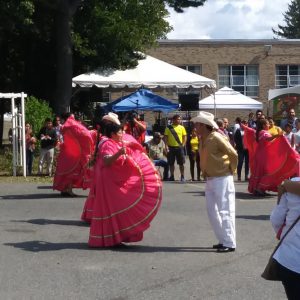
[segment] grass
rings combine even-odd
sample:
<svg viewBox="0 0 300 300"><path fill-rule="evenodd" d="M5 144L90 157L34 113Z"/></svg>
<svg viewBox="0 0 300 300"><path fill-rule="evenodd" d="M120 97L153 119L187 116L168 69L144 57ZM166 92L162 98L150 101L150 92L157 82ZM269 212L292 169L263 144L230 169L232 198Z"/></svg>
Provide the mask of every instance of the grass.
<svg viewBox="0 0 300 300"><path fill-rule="evenodd" d="M22 170L21 168L17 168L17 175L19 176L12 176L13 172L12 163L12 150L10 145L6 145L0 149L0 183L27 183L25 182L34 183L52 183L53 179L52 177L46 176L28 176L25 178L22 174ZM35 156L33 166L33 173L36 173L38 168L38 154L35 154Z"/></svg>
<svg viewBox="0 0 300 300"><path fill-rule="evenodd" d="M0 183L27 183L25 182L32 183L51 183L53 182L53 178L48 176L42 176L44 177L38 176L29 176L25 178L26 177L20 176L9 176L1 175L0 178Z"/></svg>

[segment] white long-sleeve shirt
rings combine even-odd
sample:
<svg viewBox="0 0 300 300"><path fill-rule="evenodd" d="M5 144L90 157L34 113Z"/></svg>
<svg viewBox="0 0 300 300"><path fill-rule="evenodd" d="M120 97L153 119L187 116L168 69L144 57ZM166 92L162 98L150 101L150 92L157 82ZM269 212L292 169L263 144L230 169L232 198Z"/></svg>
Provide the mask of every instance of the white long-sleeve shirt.
<svg viewBox="0 0 300 300"><path fill-rule="evenodd" d="M300 221L298 221L285 238L280 246L273 256L273 258L279 262L282 265L290 270L300 274ZM290 193L286 193L281 196L280 202L272 211L270 219L273 227L276 233L277 233L282 224L285 222L286 224L283 229L281 236L281 239L290 227L294 222L300 215L300 196Z"/></svg>

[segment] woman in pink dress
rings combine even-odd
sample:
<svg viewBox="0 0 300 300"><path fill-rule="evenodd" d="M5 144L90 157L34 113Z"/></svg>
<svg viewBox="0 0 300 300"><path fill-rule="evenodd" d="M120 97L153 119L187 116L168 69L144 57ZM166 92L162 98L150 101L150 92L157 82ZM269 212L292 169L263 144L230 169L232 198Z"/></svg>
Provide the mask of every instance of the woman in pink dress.
<svg viewBox="0 0 300 300"><path fill-rule="evenodd" d="M154 166L144 151L143 147L131 136L123 133L120 125L114 124L108 124L106 127L106 134L108 138L99 145L99 153L95 168L95 176L97 183L95 186L95 197L93 205L93 210L90 229L89 242L89 247L108 247L118 245L124 242L137 242L143 239L143 233L150 225L160 206L162 195L162 187L160 178Z"/></svg>
<svg viewBox="0 0 300 300"><path fill-rule="evenodd" d="M299 174L299 156L290 145L283 135L278 135L272 136L268 131L269 127L269 123L267 119L262 119L257 122L257 127L256 132L252 129L244 126L245 134L245 144L249 152L251 176L250 176L248 189L250 193L252 193L258 196L265 196L267 191L272 191L277 192L277 186L285 179L291 176Z"/></svg>
<svg viewBox="0 0 300 300"><path fill-rule="evenodd" d="M99 124L97 124L97 133L95 138L95 144L93 156L90 162L90 166L88 169L90 181L90 190L87 198L84 205L83 211L81 215L81 219L85 222L90 223L92 218L93 210L93 205L95 197L95 190L97 182L94 169L98 154L98 148L107 138L105 134L105 128L107 124L112 123L119 125L121 124L118 118L117 114L110 112L104 116Z"/></svg>
<svg viewBox="0 0 300 300"><path fill-rule="evenodd" d="M86 181L86 170L88 166L88 162L93 152L94 142L88 129L78 121L76 121L73 115L66 114L64 117L66 120L61 128L61 132L63 135L63 142L60 146L60 151L57 160L57 165L54 178L53 189L56 190L61 191L62 196L67 197L72 197L77 196L73 193L72 188L81 188L85 189L87 187L84 183Z"/></svg>

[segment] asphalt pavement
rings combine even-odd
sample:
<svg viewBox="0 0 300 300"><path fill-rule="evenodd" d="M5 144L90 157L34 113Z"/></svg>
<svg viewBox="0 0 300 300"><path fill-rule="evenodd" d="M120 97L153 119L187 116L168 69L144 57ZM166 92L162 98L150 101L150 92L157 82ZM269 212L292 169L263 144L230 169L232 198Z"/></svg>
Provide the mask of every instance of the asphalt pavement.
<svg viewBox="0 0 300 300"><path fill-rule="evenodd" d="M270 282L263 280L260 276L276 243L276 239L269 220L270 213L276 202L276 194L263 198L255 198L247 193L247 182L236 182L236 212L237 246L236 252L221 254L211 248L216 241L206 214L203 182L163 182L163 200L161 209L149 229L145 233L143 241L120 248L98 249L90 249L87 244L89 228L80 218L87 191L75 190L80 196L75 198L62 198L49 184L23 183L0 183L0 190L0 271L0 299L103 299L107 300L176 299L228 299L232 300L249 299L286 299L281 282Z"/></svg>

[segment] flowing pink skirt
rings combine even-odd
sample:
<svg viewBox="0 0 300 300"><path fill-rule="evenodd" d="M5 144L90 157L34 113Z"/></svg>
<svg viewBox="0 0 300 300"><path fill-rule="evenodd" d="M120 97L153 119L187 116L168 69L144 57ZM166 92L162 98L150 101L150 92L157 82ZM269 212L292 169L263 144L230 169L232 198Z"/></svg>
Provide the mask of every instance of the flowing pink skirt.
<svg viewBox="0 0 300 300"><path fill-rule="evenodd" d="M91 200L90 205L93 201L93 206L91 216L86 212L83 219L91 218L91 223L89 241L89 246L94 247L107 247L117 245L123 242L135 242L140 241L143 237L143 233L150 225L160 206L162 197L162 187L160 178L154 166L145 153L138 151L133 151L133 153L114 166L106 167L98 163L95 170L97 181L95 185L95 197Z"/></svg>

